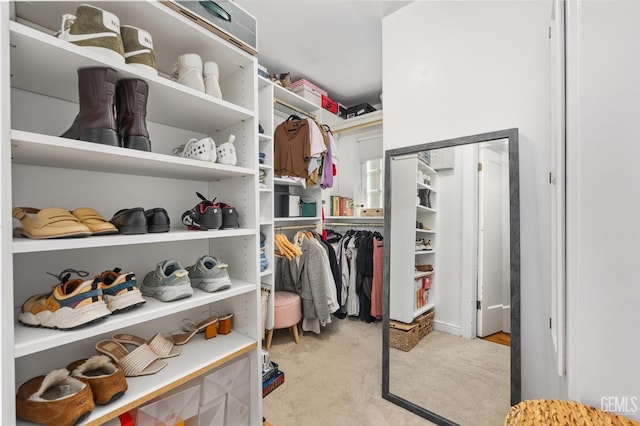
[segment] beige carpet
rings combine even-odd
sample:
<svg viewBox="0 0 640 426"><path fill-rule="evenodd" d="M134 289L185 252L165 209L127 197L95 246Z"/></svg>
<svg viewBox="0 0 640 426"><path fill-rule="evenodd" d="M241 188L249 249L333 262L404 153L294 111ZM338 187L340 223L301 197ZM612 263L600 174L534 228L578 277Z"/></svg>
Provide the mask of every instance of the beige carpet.
<svg viewBox="0 0 640 426"><path fill-rule="evenodd" d="M279 364L280 369L285 372L285 383L263 398L263 415L274 426L346 426L357 425L380 426L394 425L413 426L432 425L427 421L381 398L382 358L382 323L368 324L359 320L345 319L335 319L317 335L306 331L300 338L300 344L296 345L289 330L275 330L271 348L269 352L271 359Z"/></svg>
<svg viewBox="0 0 640 426"><path fill-rule="evenodd" d="M368 324L361 321L348 319L340 320L334 319L333 323L322 329L321 335L306 332L301 335L300 344L296 345L289 330L275 330L269 354L285 373L285 383L263 399L263 415L274 426L294 426L369 425L373 426L400 425L431 425L432 423L381 398L382 356L381 348L382 334L382 323ZM394 392L414 395L411 386L420 386L420 395L425 394L424 390L433 387L439 390L438 395L444 395L446 388L453 384L457 398L451 398L450 404L439 407L445 411L458 406L460 397L465 404L477 407L477 389L470 388L466 379L460 387L456 387L457 379L448 384L442 383L436 385L431 378L425 378L412 384L407 380L402 380L405 391L399 389ZM391 350L391 356L398 355L420 354L424 345L441 333L434 332L422 340L417 347L407 353L396 350ZM406 374L400 370L408 364L406 355L405 360L397 359L398 367L391 371L392 392L394 384L393 374ZM446 355L446 347L434 352L440 356ZM458 419L461 424L480 425L476 421L468 422ZM483 343L506 349L508 363L508 348L474 339ZM450 347L455 352L468 352L458 348ZM507 363L507 396L508 392L508 367ZM453 337L457 342L466 340ZM452 365L450 357L447 366ZM415 371L408 377L415 377ZM443 338L440 343L448 343ZM493 389L488 394L496 393Z"/></svg>
<svg viewBox="0 0 640 426"><path fill-rule="evenodd" d="M390 355L390 391L462 425L485 426L502 425L510 407L510 347L479 339L468 339L434 331L419 341L418 345L407 352L391 348Z"/></svg>

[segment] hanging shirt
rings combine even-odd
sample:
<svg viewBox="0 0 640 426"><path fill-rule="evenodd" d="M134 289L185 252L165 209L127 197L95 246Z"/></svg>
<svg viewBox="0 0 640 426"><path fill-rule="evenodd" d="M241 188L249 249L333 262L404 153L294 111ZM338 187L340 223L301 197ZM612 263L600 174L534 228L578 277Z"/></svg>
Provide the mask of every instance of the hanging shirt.
<svg viewBox="0 0 640 426"><path fill-rule="evenodd" d="M276 127L274 134L274 171L276 175L297 177L305 179L308 177L308 168L309 160L311 156L309 134L309 122L306 120L290 120L288 119Z"/></svg>

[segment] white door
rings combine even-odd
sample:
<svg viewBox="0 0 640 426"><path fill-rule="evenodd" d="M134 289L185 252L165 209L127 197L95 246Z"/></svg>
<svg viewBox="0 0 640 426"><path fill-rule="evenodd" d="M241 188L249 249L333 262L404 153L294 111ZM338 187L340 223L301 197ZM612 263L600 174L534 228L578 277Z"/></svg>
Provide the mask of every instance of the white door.
<svg viewBox="0 0 640 426"><path fill-rule="evenodd" d="M479 307L477 311L477 337L484 337L502 331L503 319L503 286L504 282L503 269L503 250L509 249L504 247L503 238L503 195L501 154L485 147L480 147L479 152L478 182L479 198L478 273L478 297Z"/></svg>

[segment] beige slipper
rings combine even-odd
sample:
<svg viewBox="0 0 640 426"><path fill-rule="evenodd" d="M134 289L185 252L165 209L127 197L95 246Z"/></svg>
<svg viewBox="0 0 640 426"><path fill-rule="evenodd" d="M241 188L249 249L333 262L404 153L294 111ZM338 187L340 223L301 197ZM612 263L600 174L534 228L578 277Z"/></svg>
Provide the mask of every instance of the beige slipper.
<svg viewBox="0 0 640 426"><path fill-rule="evenodd" d="M21 221L22 228L17 228L16 232L25 237L35 239L59 238L70 237L82 237L91 235L91 231L67 210L60 208L47 208L42 210L26 207L15 207L12 212L13 217ZM35 214L35 218L29 215L30 214Z"/></svg>
<svg viewBox="0 0 640 426"><path fill-rule="evenodd" d="M121 344L111 339L99 341L95 346L96 350L112 358L120 367L126 377L132 377L155 374L166 366L166 362L161 360L146 343L141 345L131 352L130 352Z"/></svg>
<svg viewBox="0 0 640 426"><path fill-rule="evenodd" d="M141 346L146 343L160 359L174 357L180 355L181 349L173 345L173 342L167 339L158 333L149 341L145 341L143 338L129 334L124 333L120 334L112 335L113 340L122 344L129 344L135 346Z"/></svg>
<svg viewBox="0 0 640 426"><path fill-rule="evenodd" d="M118 229L113 224L109 222L94 209L88 207L76 208L71 212L73 216L77 218L82 224L89 228L93 235L102 235L118 233Z"/></svg>

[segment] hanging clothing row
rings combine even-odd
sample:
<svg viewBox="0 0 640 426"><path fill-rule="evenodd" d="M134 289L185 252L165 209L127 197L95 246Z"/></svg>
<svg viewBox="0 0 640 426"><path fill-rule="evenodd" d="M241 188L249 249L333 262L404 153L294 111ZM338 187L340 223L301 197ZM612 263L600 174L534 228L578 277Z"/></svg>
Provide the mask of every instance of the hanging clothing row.
<svg viewBox="0 0 640 426"><path fill-rule="evenodd" d="M358 230L349 230L343 235L331 230L327 230L327 242L337 245L336 251L340 273L340 310L335 315L341 318L346 316L357 317L367 322L373 322L382 318L383 266L383 253L384 249L383 236L378 232Z"/></svg>
<svg viewBox="0 0 640 426"><path fill-rule="evenodd" d="M290 115L286 120L277 126L274 132L274 171L277 176L289 178L302 184L306 187L319 186L323 188L331 188L333 184L333 178L337 172L336 164L338 157L337 145L329 127L318 123L310 118L301 118L296 115Z"/></svg>
<svg viewBox="0 0 640 426"><path fill-rule="evenodd" d="M320 239L318 235L309 231L304 232L298 231L291 241L283 234L276 234L273 239L278 249L275 259L275 285L276 291L289 291L299 294L301 298L303 319L302 327L303 331L312 331L319 334L322 327L331 322L331 314L339 310L339 301L336 290L336 277L338 277L338 267L335 253L331 247ZM301 255L291 257L283 256L282 253L288 253L292 251L288 245L296 247ZM329 259L333 255L333 262Z"/></svg>

